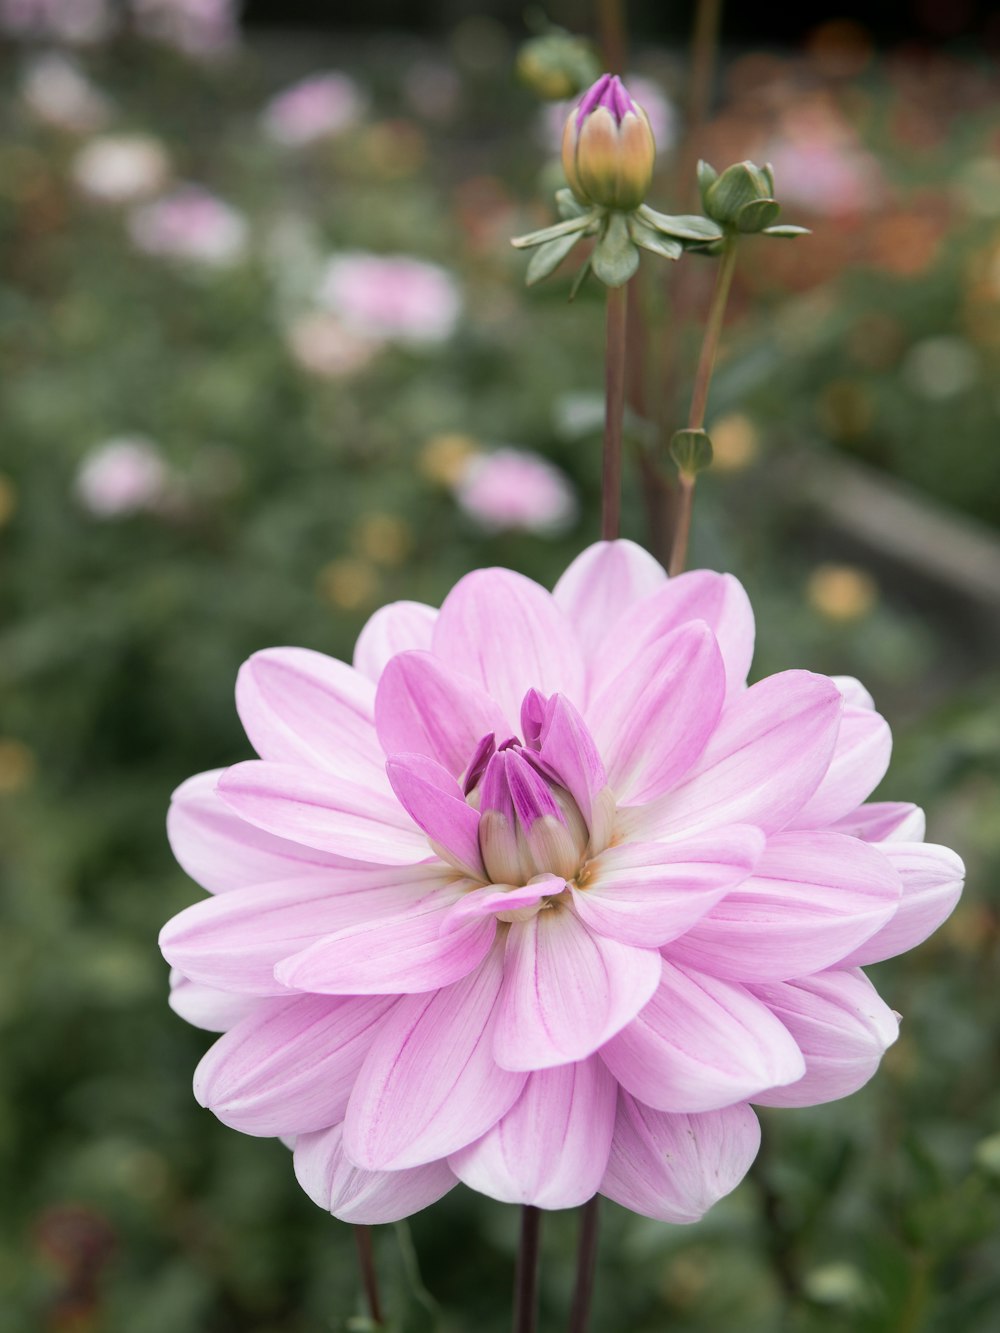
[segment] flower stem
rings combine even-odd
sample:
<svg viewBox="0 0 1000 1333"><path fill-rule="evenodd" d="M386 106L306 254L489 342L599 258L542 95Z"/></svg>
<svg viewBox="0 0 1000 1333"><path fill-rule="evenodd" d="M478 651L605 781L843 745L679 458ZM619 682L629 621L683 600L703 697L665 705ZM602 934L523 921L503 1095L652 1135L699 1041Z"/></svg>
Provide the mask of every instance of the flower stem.
<svg viewBox="0 0 1000 1333"><path fill-rule="evenodd" d="M710 387L736 260L736 237L730 233L724 240L721 260L697 366L688 421L688 429L699 430L703 428ZM679 480L679 502L677 523L670 558L668 571L671 576L681 573L685 567L691 523L694 492L696 479L694 475L681 472Z"/></svg>
<svg viewBox="0 0 1000 1333"><path fill-rule="evenodd" d="M624 0L597 0L598 38L605 69L610 73L623 74L626 54L626 29L624 7Z"/></svg>
<svg viewBox="0 0 1000 1333"><path fill-rule="evenodd" d="M598 1244L599 1214L599 1196L595 1195L583 1206L577 1254L577 1274L569 1325L569 1333L587 1333L595 1275Z"/></svg>
<svg viewBox="0 0 1000 1333"><path fill-rule="evenodd" d="M526 1204L522 1208L521 1236L515 1278L513 1333L537 1333L537 1300L540 1221L541 1215L538 1208Z"/></svg>
<svg viewBox="0 0 1000 1333"><path fill-rule="evenodd" d="M625 390L625 364L627 299L625 287L609 287L607 293L605 363L605 420L602 477L602 509L601 538L614 541L619 535L620 525L623 425Z"/></svg>
<svg viewBox="0 0 1000 1333"><path fill-rule="evenodd" d="M353 1227L355 1237L359 1267L371 1321L378 1326L383 1324L383 1316L374 1261L371 1230L369 1226L357 1225Z"/></svg>

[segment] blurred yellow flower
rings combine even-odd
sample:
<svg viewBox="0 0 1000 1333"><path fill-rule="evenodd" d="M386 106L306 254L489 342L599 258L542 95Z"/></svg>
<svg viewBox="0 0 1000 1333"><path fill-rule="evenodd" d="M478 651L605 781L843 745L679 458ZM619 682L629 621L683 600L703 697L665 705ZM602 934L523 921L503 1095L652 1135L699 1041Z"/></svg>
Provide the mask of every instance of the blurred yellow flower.
<svg viewBox="0 0 1000 1333"><path fill-rule="evenodd" d="M371 604L377 596L379 584L379 572L367 561L351 557L342 557L329 562L320 569L317 576L317 584L320 595L325 601L339 610L357 610Z"/></svg>
<svg viewBox="0 0 1000 1333"><path fill-rule="evenodd" d="M759 455L759 432L751 419L743 413L730 413L713 422L709 431L713 449L713 467L716 471L733 472L741 470L753 463Z"/></svg>
<svg viewBox="0 0 1000 1333"><path fill-rule="evenodd" d="M0 738L0 794L14 794L27 788L34 780L37 770L37 760L30 748L18 739L8 738Z"/></svg>
<svg viewBox="0 0 1000 1333"><path fill-rule="evenodd" d="M443 486L450 487L458 482L470 462L480 451L479 444L473 437L458 433L442 433L430 437L425 443L418 458L418 467L426 478Z"/></svg>
<svg viewBox="0 0 1000 1333"><path fill-rule="evenodd" d="M854 566L830 563L815 567L808 580L806 593L809 604L826 619L838 622L849 622L862 619L871 613L879 599L876 581L865 571Z"/></svg>
<svg viewBox="0 0 1000 1333"><path fill-rule="evenodd" d="M354 543L360 554L373 563L392 567L403 563L413 547L413 533L408 523L397 516L382 512L373 512L361 516L355 527Z"/></svg>
<svg viewBox="0 0 1000 1333"><path fill-rule="evenodd" d="M17 507L17 489L12 479L0 473L0 528L4 527L13 515Z"/></svg>

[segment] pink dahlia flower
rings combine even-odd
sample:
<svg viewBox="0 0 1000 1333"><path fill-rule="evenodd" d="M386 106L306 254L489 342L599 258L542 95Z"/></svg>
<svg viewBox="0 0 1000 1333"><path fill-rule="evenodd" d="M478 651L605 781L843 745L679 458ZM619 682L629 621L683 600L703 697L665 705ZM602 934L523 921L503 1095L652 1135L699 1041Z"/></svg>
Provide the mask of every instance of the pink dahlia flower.
<svg viewBox="0 0 1000 1333"><path fill-rule="evenodd" d="M351 329L367 337L394 340L414 345L444 342L454 333L463 302L456 281L448 271L434 264L404 255L381 255L362 252L345 252L331 259L324 270L318 295L319 302Z"/></svg>
<svg viewBox="0 0 1000 1333"><path fill-rule="evenodd" d="M888 763L890 732L858 683L790 670L746 687L755 628L746 595L733 577L699 570L669 580L649 555L626 541L586 549L550 592L507 569L478 570L460 580L440 609L402 602L376 612L359 637L353 667L300 648L256 653L239 673L237 707L259 759L193 778L176 792L168 824L177 859L214 896L173 918L160 939L175 974L173 1007L200 1027L224 1031L195 1074L196 1098L239 1131L293 1141L297 1179L318 1204L352 1223L390 1221L426 1207L460 1180L495 1199L563 1209L600 1192L641 1214L678 1223L694 1221L742 1178L757 1150L760 1130L749 1104L808 1105L844 1096L867 1082L898 1023L859 968L917 944L948 915L960 891L962 864L948 849L923 844L923 816L909 804L863 804Z"/></svg>
<svg viewBox="0 0 1000 1333"><path fill-rule="evenodd" d="M264 108L262 119L265 132L274 142L291 147L310 144L324 138L340 134L357 124L365 110L366 100L357 83L347 75L337 70L308 76L275 96Z"/></svg>
<svg viewBox="0 0 1000 1333"><path fill-rule="evenodd" d="M575 495L566 476L542 456L528 451L507 447L470 457L454 488L455 497L460 507L487 531L524 530L542 535L559 533L571 525L577 514Z"/></svg>
<svg viewBox="0 0 1000 1333"><path fill-rule="evenodd" d="M129 213L128 226L132 241L139 250L149 254L184 261L206 268L223 268L244 258L248 240L248 225L244 216L200 186L183 184L168 195L140 206Z"/></svg>

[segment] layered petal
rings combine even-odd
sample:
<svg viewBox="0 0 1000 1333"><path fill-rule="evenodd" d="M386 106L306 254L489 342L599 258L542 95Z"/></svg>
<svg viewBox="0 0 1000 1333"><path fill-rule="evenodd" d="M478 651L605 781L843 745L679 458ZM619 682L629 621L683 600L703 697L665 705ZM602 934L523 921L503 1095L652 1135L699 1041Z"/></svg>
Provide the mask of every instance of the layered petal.
<svg viewBox="0 0 1000 1333"><path fill-rule="evenodd" d="M670 958L718 976L739 981L785 980L819 971L838 963L889 921L897 911L903 886L893 862L878 848L838 833L788 832L771 836L753 875L698 921L686 935L669 946Z"/></svg>
<svg viewBox="0 0 1000 1333"><path fill-rule="evenodd" d="M741 986L664 961L661 983L651 1001L634 1020L600 1050L602 1058L625 1089L645 1104L667 1112L709 1111L749 1099L762 1090L796 1081L806 1072L802 1055L785 1027L758 998Z"/></svg>
<svg viewBox="0 0 1000 1333"><path fill-rule="evenodd" d="M466 874L476 878L485 878L479 843L479 812L468 804L457 781L443 766L422 755L393 755L385 766L394 794L413 819L426 834L435 848Z"/></svg>
<svg viewBox="0 0 1000 1333"><path fill-rule="evenodd" d="M238 1024L210 1048L197 1067L194 1080L195 1098L225 1123L244 1133L260 1136L296 1135L338 1124L343 1118L354 1081L380 1022L396 1002L394 997L335 998L309 995L271 1003Z"/></svg>
<svg viewBox="0 0 1000 1333"><path fill-rule="evenodd" d="M670 789L699 759L717 724L725 695L725 675L721 656L711 630L702 622L693 622L652 643L598 693L587 712L587 719L604 762L608 781L619 803L636 804L651 801Z"/></svg>
<svg viewBox="0 0 1000 1333"><path fill-rule="evenodd" d="M561 905L554 910L545 908L527 921L514 921L508 933L503 984L494 1048L498 1064L513 1070L536 1070L585 1059L634 1018L655 992L660 978L660 958L653 949L633 947L591 932L572 911Z"/></svg>
<svg viewBox="0 0 1000 1333"><path fill-rule="evenodd" d="M390 658L404 651L430 649L434 622L438 613L436 609L421 603L410 601L399 601L380 608L373 614L362 629L356 643L353 660L354 669L373 682L378 681Z"/></svg>
<svg viewBox="0 0 1000 1333"><path fill-rule="evenodd" d="M243 819L269 833L359 861L387 865L412 864L428 858L429 850L425 836L416 828L392 794L384 795L310 768L250 760L227 769L219 780L218 793L230 808Z"/></svg>
<svg viewBox="0 0 1000 1333"><path fill-rule="evenodd" d="M830 765L813 794L791 821L791 826L799 828L821 828L852 812L869 796L885 775L891 755L892 741L890 729L884 718L870 708L858 706L846 700Z"/></svg>
<svg viewBox="0 0 1000 1333"><path fill-rule="evenodd" d="M903 953L921 943L951 914L961 894L965 871L961 858L949 848L935 844L888 841L879 844L879 850L899 874L902 884L902 894L896 911L887 923L843 960L845 964L866 965Z"/></svg>
<svg viewBox="0 0 1000 1333"><path fill-rule="evenodd" d="M741 1104L702 1114L671 1115L656 1111L621 1093L612 1147L601 1193L621 1205L644 1216L676 1224L696 1223L710 1207L737 1186L751 1165L760 1145L760 1127L750 1107Z"/></svg>
<svg viewBox="0 0 1000 1333"><path fill-rule="evenodd" d="M222 991L187 978L173 967L170 974L170 986L169 1003L174 1012L193 1026L212 1032L225 1032L266 1003L256 997Z"/></svg>
<svg viewBox="0 0 1000 1333"><path fill-rule="evenodd" d="M515 1102L523 1086L526 1075L501 1069L493 1058L492 1047L503 967L503 950L498 945L475 971L457 983L428 995L403 997L382 1025L356 1080L345 1119L344 1148L351 1163L369 1170L398 1170L442 1159L485 1134Z"/></svg>
<svg viewBox="0 0 1000 1333"><path fill-rule="evenodd" d="M926 820L923 810L911 803L889 802L873 802L864 805L837 820L830 826L831 830L857 837L867 842L879 843L886 841L922 842L926 832Z"/></svg>
<svg viewBox="0 0 1000 1333"><path fill-rule="evenodd" d="M613 641L612 632L617 622L632 606L644 601L666 583L667 577L662 567L649 553L630 540L600 541L585 549L572 563L558 581L552 597L571 620L586 661L591 664L599 662L602 654Z"/></svg>
<svg viewBox="0 0 1000 1333"><path fill-rule="evenodd" d="M614 1126L617 1090L614 1081L599 1059L592 1059L530 1074L517 1101L481 1139L451 1155L448 1163L459 1179L477 1191L502 1202L526 1204L549 1209L574 1207L585 1202L598 1191L607 1165Z"/></svg>
<svg viewBox="0 0 1000 1333"><path fill-rule="evenodd" d="M573 894L574 907L581 920L594 931L640 947L660 946L680 937L730 890L747 878L765 848L765 837L756 827L739 825L671 843L627 843L611 848L590 863Z"/></svg>
<svg viewBox="0 0 1000 1333"><path fill-rule="evenodd" d="M521 700L531 687L546 695L561 692L577 703L582 693L584 675L579 647L570 620L546 590L524 576L505 569L476 570L461 579L447 596L433 630L433 653L440 659L478 684L500 705L512 733L519 725Z"/></svg>
<svg viewBox="0 0 1000 1333"><path fill-rule="evenodd" d="M294 1167L297 1180L308 1196L319 1206L343 1221L358 1225L376 1225L401 1220L431 1205L453 1188L457 1180L445 1161L435 1161L410 1169L387 1171L371 1171L358 1168L349 1161L343 1152L343 1126L338 1124L318 1132L298 1136L294 1150Z"/></svg>
<svg viewBox="0 0 1000 1333"><path fill-rule="evenodd" d="M773 983L750 988L786 1026L802 1052L806 1063L806 1074L798 1082L753 1096L758 1104L787 1107L815 1105L849 1095L865 1084L874 1074L885 1050L898 1038L899 1018L890 1010L861 971L844 969L825 972L795 981Z"/></svg>

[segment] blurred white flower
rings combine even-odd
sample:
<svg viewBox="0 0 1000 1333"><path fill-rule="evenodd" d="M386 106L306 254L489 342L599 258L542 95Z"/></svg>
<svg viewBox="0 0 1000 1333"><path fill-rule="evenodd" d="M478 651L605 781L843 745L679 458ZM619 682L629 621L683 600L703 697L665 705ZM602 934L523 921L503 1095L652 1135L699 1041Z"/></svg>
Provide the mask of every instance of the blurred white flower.
<svg viewBox="0 0 1000 1333"><path fill-rule="evenodd" d="M562 472L538 454L505 446L489 453L472 455L454 486L455 498L462 509L488 531L521 530L543 535L554 535L570 526L577 514L577 502L569 481Z"/></svg>
<svg viewBox="0 0 1000 1333"><path fill-rule="evenodd" d="M287 338L290 351L297 363L309 373L325 378L347 377L365 368L371 361L379 349L379 342L346 327L336 316L325 312L315 312L304 316L294 322L288 330Z"/></svg>
<svg viewBox="0 0 1000 1333"><path fill-rule="evenodd" d="M265 106L262 116L265 133L275 142L287 146L299 146L342 133L360 120L365 110L366 99L355 81L347 75L337 71L329 71L304 78L276 96Z"/></svg>
<svg viewBox="0 0 1000 1333"><path fill-rule="evenodd" d="M184 260L207 267L223 267L238 261L246 251L249 228L243 215L201 187L193 185L184 185L165 197L140 206L131 212L128 224L132 241L138 249L148 254Z"/></svg>
<svg viewBox="0 0 1000 1333"><path fill-rule="evenodd" d="M318 294L319 302L351 329L368 336L416 344L442 342L454 332L463 303L457 283L448 271L434 264L407 256L345 252L330 260L323 273Z"/></svg>
<svg viewBox="0 0 1000 1333"><path fill-rule="evenodd" d="M0 30L14 37L46 38L75 43L88 43L100 41L109 36L113 28L114 15L109 0L0 0Z"/></svg>
<svg viewBox="0 0 1000 1333"><path fill-rule="evenodd" d="M197 59L211 59L229 52L237 45L239 33L238 18L240 0L130 0L135 22L140 32Z"/></svg>
<svg viewBox="0 0 1000 1333"><path fill-rule="evenodd" d="M167 467L157 446L144 437L121 437L108 440L95 448L83 459L76 476L75 489L78 500L94 516L102 519L119 517L154 508L166 497L169 478Z"/></svg>
<svg viewBox="0 0 1000 1333"><path fill-rule="evenodd" d="M908 351L901 368L902 376L914 394L929 401L943 401L957 396L973 386L980 374L979 358L974 348L963 338L953 335L943 335L921 340Z"/></svg>
<svg viewBox="0 0 1000 1333"><path fill-rule="evenodd" d="M91 140L78 151L72 165L72 176L77 187L90 198L112 204L130 202L150 196L162 188L168 179L170 164L166 149L158 139L143 135L108 135Z"/></svg>
<svg viewBox="0 0 1000 1333"><path fill-rule="evenodd" d="M629 94L648 116L658 153L669 152L676 142L678 131L678 115L675 107L656 82L641 75L626 75L623 80ZM580 98L546 104L541 111L541 135L546 147L554 154L560 154L566 120Z"/></svg>
<svg viewBox="0 0 1000 1333"><path fill-rule="evenodd" d="M25 68L21 88L22 98L30 113L37 119L51 126L74 133L85 134L100 128L108 119L110 112L109 100L91 83L75 62L59 54L48 53L32 60Z"/></svg>

